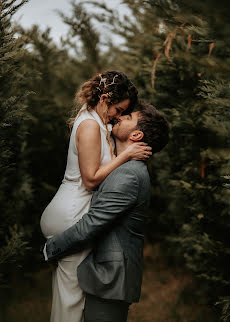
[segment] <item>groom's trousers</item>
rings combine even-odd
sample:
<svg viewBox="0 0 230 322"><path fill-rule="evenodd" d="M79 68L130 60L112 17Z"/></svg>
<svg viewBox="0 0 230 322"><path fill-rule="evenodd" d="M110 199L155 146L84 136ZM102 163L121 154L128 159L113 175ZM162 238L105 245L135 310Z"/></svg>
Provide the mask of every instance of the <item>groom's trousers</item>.
<svg viewBox="0 0 230 322"><path fill-rule="evenodd" d="M100 298L92 295L86 294L85 306L84 311L84 322L126 322L127 320L129 306L130 304L126 302L117 300L109 300Z"/></svg>

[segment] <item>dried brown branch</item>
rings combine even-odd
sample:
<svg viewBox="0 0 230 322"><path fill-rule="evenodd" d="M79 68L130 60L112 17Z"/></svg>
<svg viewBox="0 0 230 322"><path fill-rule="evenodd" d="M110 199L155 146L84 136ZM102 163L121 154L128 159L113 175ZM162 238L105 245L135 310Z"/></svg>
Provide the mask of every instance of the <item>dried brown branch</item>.
<svg viewBox="0 0 230 322"><path fill-rule="evenodd" d="M152 70L151 75L151 81L152 87L154 90L155 78L156 70L158 62L162 54L163 53L160 53L158 52L155 59Z"/></svg>
<svg viewBox="0 0 230 322"><path fill-rule="evenodd" d="M209 44L209 52L208 57L211 55L212 51L215 46L215 44L213 42Z"/></svg>
<svg viewBox="0 0 230 322"><path fill-rule="evenodd" d="M193 35L189 34L187 39L188 41L186 51L188 52L190 50L193 39Z"/></svg>

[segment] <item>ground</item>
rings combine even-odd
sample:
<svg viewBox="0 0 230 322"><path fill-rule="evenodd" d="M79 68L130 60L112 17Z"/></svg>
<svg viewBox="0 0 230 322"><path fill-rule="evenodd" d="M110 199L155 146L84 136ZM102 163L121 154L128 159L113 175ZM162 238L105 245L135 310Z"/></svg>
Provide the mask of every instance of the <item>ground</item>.
<svg viewBox="0 0 230 322"><path fill-rule="evenodd" d="M186 272L184 268L169 265L161 252L159 244L147 245L144 250L145 264L141 298L139 303L131 305L129 313L128 322L216 322L218 321L214 311L205 304L200 304L201 302L197 295L197 283L192 275ZM31 276L24 276L21 280L15 279L14 286L10 296L11 300L7 305L5 321L1 322L48 322L51 303L51 268L42 268L42 270Z"/></svg>

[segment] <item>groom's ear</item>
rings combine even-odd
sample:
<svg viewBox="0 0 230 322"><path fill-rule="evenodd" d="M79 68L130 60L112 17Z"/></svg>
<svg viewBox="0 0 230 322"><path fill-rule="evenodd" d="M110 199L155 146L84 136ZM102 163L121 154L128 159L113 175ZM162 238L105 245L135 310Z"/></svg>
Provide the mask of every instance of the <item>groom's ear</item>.
<svg viewBox="0 0 230 322"><path fill-rule="evenodd" d="M142 140L144 136L144 133L142 131L138 130L133 130L135 131L131 132L129 139L134 142L137 142Z"/></svg>

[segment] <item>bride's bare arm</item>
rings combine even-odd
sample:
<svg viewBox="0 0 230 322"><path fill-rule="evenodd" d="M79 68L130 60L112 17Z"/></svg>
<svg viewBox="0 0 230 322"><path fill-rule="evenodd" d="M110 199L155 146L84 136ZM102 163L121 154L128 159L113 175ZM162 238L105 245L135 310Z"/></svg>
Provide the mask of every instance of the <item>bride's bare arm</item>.
<svg viewBox="0 0 230 322"><path fill-rule="evenodd" d="M80 124L75 136L75 140L78 153L79 165L83 182L87 189L90 190L94 189L97 186L114 170L121 165L127 161L131 159L136 159L141 160L147 159L151 154L150 150L147 157L145 149L147 145L143 142L135 143L112 160L100 168L101 148L101 141L100 128L97 122L93 120L89 119L85 120Z"/></svg>

